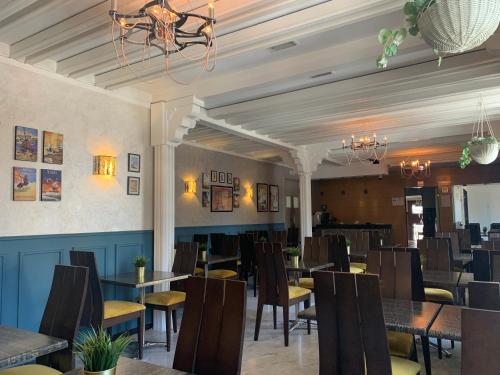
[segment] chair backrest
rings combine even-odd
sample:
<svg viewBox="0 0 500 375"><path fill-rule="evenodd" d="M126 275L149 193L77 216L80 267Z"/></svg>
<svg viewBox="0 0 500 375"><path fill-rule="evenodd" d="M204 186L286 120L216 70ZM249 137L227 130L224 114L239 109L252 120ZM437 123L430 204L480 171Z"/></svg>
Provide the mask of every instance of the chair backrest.
<svg viewBox="0 0 500 375"><path fill-rule="evenodd" d="M257 265L259 272L258 276L259 288L259 303L272 305L285 306L288 302L289 297L288 290L288 281L281 245L278 243L256 243L256 249Z"/></svg>
<svg viewBox="0 0 500 375"><path fill-rule="evenodd" d="M76 267L72 266L56 265L54 271L53 281L39 329L40 333L68 341L68 348L61 352L45 356L37 360L38 363L47 365L63 372L71 371L72 367L72 356L73 342L79 330L88 286L88 269L84 267Z"/></svg>
<svg viewBox="0 0 500 375"><path fill-rule="evenodd" d="M494 250L478 249L472 250L473 264L472 264L474 276L474 281L500 281L500 251Z"/></svg>
<svg viewBox="0 0 500 375"><path fill-rule="evenodd" d="M490 231L488 234L488 238L490 241L493 240L500 240L500 230L499 232L497 228L495 231Z"/></svg>
<svg viewBox="0 0 500 375"><path fill-rule="evenodd" d="M383 250L373 250L368 252L367 265L367 272L373 274L379 275L381 293L384 298L412 300L412 277L411 254L409 253Z"/></svg>
<svg viewBox="0 0 500 375"><path fill-rule="evenodd" d="M450 240L451 248L454 256L458 256L460 253L461 246L460 248L459 233L457 232L436 232L435 237L438 238L449 238Z"/></svg>
<svg viewBox="0 0 500 375"><path fill-rule="evenodd" d="M243 273L248 272L254 272L256 264L256 257L254 237L252 234L245 233L247 234L239 234L239 240L241 260L241 269Z"/></svg>
<svg viewBox="0 0 500 375"><path fill-rule="evenodd" d="M500 311L500 282L481 282L475 281L473 282L469 282L468 286L469 294L469 306L472 308L492 310Z"/></svg>
<svg viewBox="0 0 500 375"><path fill-rule="evenodd" d="M470 233L471 245L477 245L481 244L481 227L479 223L470 223L467 225L467 229L469 229Z"/></svg>
<svg viewBox="0 0 500 375"><path fill-rule="evenodd" d="M186 287L187 296L184 307L183 320L180 330L173 364L173 368L178 370L201 375L217 374L224 375L240 374L246 312L246 286L245 282L207 278L191 277L187 280Z"/></svg>
<svg viewBox="0 0 500 375"><path fill-rule="evenodd" d="M327 236L326 237L328 240L328 261L333 262L334 264L334 270L340 272L350 272L350 264L349 257L347 253L347 249L346 240L345 236L341 234L336 234Z"/></svg>
<svg viewBox="0 0 500 375"><path fill-rule="evenodd" d="M198 255L199 242L181 242L176 244L176 250L174 260L172 267L172 272L193 275L195 271ZM178 280L170 283L170 289L177 291L185 291L185 284L186 280Z"/></svg>
<svg viewBox="0 0 500 375"><path fill-rule="evenodd" d="M200 244L200 247L203 243L204 244L207 246L207 251L208 249L208 243L209 235L207 234L194 234L193 237L193 242L196 242Z"/></svg>
<svg viewBox="0 0 500 375"><path fill-rule="evenodd" d="M458 234L459 238L459 246L461 250L468 249L470 249L472 244L471 241L471 236L470 229L457 229Z"/></svg>
<svg viewBox="0 0 500 375"><path fill-rule="evenodd" d="M474 309L462 309L461 315L462 334L461 374L468 374L495 375L500 374L500 357L498 354L498 342L500 335L500 312L494 311Z"/></svg>
<svg viewBox="0 0 500 375"><path fill-rule="evenodd" d="M220 253L220 255L231 256L235 256L238 254L239 246L239 236L237 235L225 235L222 242L222 247Z"/></svg>
<svg viewBox="0 0 500 375"><path fill-rule="evenodd" d="M422 257L423 270L440 271L450 272L453 268L453 256L451 248L451 242L449 238L426 238L417 241L417 246Z"/></svg>
<svg viewBox="0 0 500 375"><path fill-rule="evenodd" d="M70 261L72 266L88 267L88 285L85 302L81 323L82 326L92 327L97 328L101 326L104 318L104 301L103 292L98 271L94 252L82 251L70 251Z"/></svg>
<svg viewBox="0 0 500 375"><path fill-rule="evenodd" d="M481 247L482 249L493 250L500 250L500 240L490 240L486 241L482 241L481 243Z"/></svg>
<svg viewBox="0 0 500 375"><path fill-rule="evenodd" d="M220 255L222 250L222 245L225 234L223 233L211 233L210 236L210 253L216 255Z"/></svg>
<svg viewBox="0 0 500 375"><path fill-rule="evenodd" d="M304 237L304 244L303 259L310 261L321 261L328 262L329 257L328 256L328 239L324 237Z"/></svg>
<svg viewBox="0 0 500 375"><path fill-rule="evenodd" d="M299 238L299 232L298 228L290 228L288 229L287 240L287 246L297 247L298 246Z"/></svg>
<svg viewBox="0 0 500 375"><path fill-rule="evenodd" d="M356 274L320 271L313 273L315 289L316 313L318 326L320 375L365 375L391 375L391 363L382 307L378 276L369 274Z"/></svg>
<svg viewBox="0 0 500 375"><path fill-rule="evenodd" d="M272 242L277 243L277 242L281 243L283 249L287 247L287 231L272 231Z"/></svg>

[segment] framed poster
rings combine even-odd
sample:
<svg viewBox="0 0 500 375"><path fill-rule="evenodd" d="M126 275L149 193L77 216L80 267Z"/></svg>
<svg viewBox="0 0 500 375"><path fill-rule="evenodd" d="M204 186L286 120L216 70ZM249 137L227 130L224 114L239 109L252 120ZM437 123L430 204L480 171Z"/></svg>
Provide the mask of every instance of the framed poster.
<svg viewBox="0 0 500 375"><path fill-rule="evenodd" d="M210 182L208 173L202 173L202 189L209 189L210 185Z"/></svg>
<svg viewBox="0 0 500 375"><path fill-rule="evenodd" d="M214 170L212 170L211 173L211 182L213 182L217 183L218 179L218 172Z"/></svg>
<svg viewBox="0 0 500 375"><path fill-rule="evenodd" d="M272 212L279 212L279 186L277 185L269 185L269 211Z"/></svg>
<svg viewBox="0 0 500 375"><path fill-rule="evenodd" d="M223 172L219 172L218 181L220 183L225 183L225 173Z"/></svg>
<svg viewBox="0 0 500 375"><path fill-rule="evenodd" d="M211 185L211 212L233 212L233 188L225 186Z"/></svg>
<svg viewBox="0 0 500 375"><path fill-rule="evenodd" d="M35 168L13 167L13 201L36 201L36 180L37 174Z"/></svg>
<svg viewBox="0 0 500 375"><path fill-rule="evenodd" d="M226 183L231 185L233 184L233 180L232 173L227 173L226 176Z"/></svg>
<svg viewBox="0 0 500 375"><path fill-rule="evenodd" d="M43 201L53 201L51 202L61 201L62 185L62 172L59 170L55 170L41 169L41 195L40 200Z"/></svg>
<svg viewBox="0 0 500 375"><path fill-rule="evenodd" d="M257 183L257 212L268 212L269 210L269 200L268 202L269 194L269 186L266 184L261 183Z"/></svg>
<svg viewBox="0 0 500 375"><path fill-rule="evenodd" d="M58 133L48 132L50 131L43 131L43 162L51 164L63 164L63 135Z"/></svg>
<svg viewBox="0 0 500 375"><path fill-rule="evenodd" d="M238 194L234 194L233 201L233 207L235 208L239 208L240 206L240 195Z"/></svg>
<svg viewBox="0 0 500 375"><path fill-rule="evenodd" d="M141 157L139 154L128 153L128 172L140 173L140 169Z"/></svg>
<svg viewBox="0 0 500 375"><path fill-rule="evenodd" d="M233 180L233 184L234 190L235 192L239 192L240 190L240 183L241 185L240 178L238 177L234 177Z"/></svg>
<svg viewBox="0 0 500 375"><path fill-rule="evenodd" d="M207 191L203 191L202 194L202 207L205 208L209 207L210 203L210 193Z"/></svg>
<svg viewBox="0 0 500 375"><path fill-rule="evenodd" d="M38 144L38 131L39 130L20 126L15 126L15 154L14 156L15 160L37 162Z"/></svg>
<svg viewBox="0 0 500 375"><path fill-rule="evenodd" d="M128 176L127 183L127 194L130 195L140 195L140 179L141 178L137 177Z"/></svg>

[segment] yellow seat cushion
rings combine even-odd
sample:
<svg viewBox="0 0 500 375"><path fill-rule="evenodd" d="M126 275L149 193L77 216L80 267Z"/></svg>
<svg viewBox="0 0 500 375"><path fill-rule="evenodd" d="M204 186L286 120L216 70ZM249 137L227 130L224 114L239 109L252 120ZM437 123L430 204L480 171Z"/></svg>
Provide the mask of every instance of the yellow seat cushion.
<svg viewBox="0 0 500 375"><path fill-rule="evenodd" d="M199 276L199 275L203 276L204 274L204 269L202 268L196 267L195 271L195 275Z"/></svg>
<svg viewBox="0 0 500 375"><path fill-rule="evenodd" d="M351 265L350 268L350 273L358 274L366 272L361 268Z"/></svg>
<svg viewBox="0 0 500 375"><path fill-rule="evenodd" d="M453 294L449 291L444 289L434 288L424 288L426 301L434 302L438 302L453 303L454 297L453 299Z"/></svg>
<svg viewBox="0 0 500 375"><path fill-rule="evenodd" d="M289 286L288 289L289 295L289 299L293 299L304 296L309 295L311 292L311 290L305 288L294 286Z"/></svg>
<svg viewBox="0 0 500 375"><path fill-rule="evenodd" d="M299 287L309 289L314 289L314 279L310 277L305 277L307 278L299 278Z"/></svg>
<svg viewBox="0 0 500 375"><path fill-rule="evenodd" d="M40 365L25 365L23 366L15 367L3 370L0 370L0 374L5 375L58 375L62 374L62 373L52 368Z"/></svg>
<svg viewBox="0 0 500 375"><path fill-rule="evenodd" d="M169 306L184 302L186 298L186 293L178 291L166 291L164 292L159 292L155 293L147 294L145 298L145 303L148 304L163 306Z"/></svg>
<svg viewBox="0 0 500 375"><path fill-rule="evenodd" d="M104 306L104 319L108 319L129 314L140 311L145 310L145 306L139 303L130 302L126 301L105 301Z"/></svg>
<svg viewBox="0 0 500 375"><path fill-rule="evenodd" d="M400 332L388 331L387 335L388 337L389 346L391 355L405 358L409 358L412 352L413 348L413 337L411 334L405 333Z"/></svg>
<svg viewBox="0 0 500 375"><path fill-rule="evenodd" d="M352 267L356 267L362 269L365 273L367 268L367 267L366 263L350 262L350 266Z"/></svg>
<svg viewBox="0 0 500 375"><path fill-rule="evenodd" d="M217 269L215 270L210 270L208 273L208 277L211 278L225 279L229 278L233 278L237 276L237 274L236 272L232 270L222 269Z"/></svg>
<svg viewBox="0 0 500 375"><path fill-rule="evenodd" d="M395 375L417 375L421 373L422 369L418 363L405 359L399 357L395 357L391 356L391 360L392 374Z"/></svg>

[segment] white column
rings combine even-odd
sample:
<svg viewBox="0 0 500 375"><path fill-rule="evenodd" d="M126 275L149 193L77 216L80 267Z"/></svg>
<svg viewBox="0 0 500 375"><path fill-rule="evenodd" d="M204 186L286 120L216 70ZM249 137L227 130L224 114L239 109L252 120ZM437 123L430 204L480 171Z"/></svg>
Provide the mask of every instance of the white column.
<svg viewBox="0 0 500 375"><path fill-rule="evenodd" d="M312 206L311 183L311 172L299 172L300 203L300 216L301 238L302 249L303 247L305 237L312 237Z"/></svg>

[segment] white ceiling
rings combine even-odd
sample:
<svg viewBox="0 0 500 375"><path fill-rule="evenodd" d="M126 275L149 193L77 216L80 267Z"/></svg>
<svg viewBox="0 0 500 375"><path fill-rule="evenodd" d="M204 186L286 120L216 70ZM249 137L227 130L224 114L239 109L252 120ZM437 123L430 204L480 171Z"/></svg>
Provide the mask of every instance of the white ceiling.
<svg viewBox="0 0 500 375"><path fill-rule="evenodd" d="M223 127L200 124L184 138L191 144L272 162L293 163L286 150L304 146L314 149L328 149L328 166L345 164L345 156L340 148L342 139L372 133L388 137L390 164L406 157L425 157L438 162L458 160L461 143L467 139L475 116L479 93L483 93L491 118L500 122L500 57L490 53L483 47L463 55L446 58L439 69L431 50L419 38L409 38L387 71L375 68L375 59L380 50L375 36L381 27L398 27L404 18L401 9L405 0L218 0L216 4L218 55L216 70L211 73L202 73L198 64L188 63L176 55L171 62L172 73L182 81L199 77L194 83L182 86L174 83L163 73L163 60L154 50L151 61L142 62L143 54L140 48L130 50L130 68L119 68L111 39L111 23L108 13L110 1L94 0L3 0L0 12L0 50L10 58L56 72L64 76L106 89L121 92L123 88L143 95L146 100L158 101L193 95L203 103L208 117L223 123ZM118 0L120 11L137 9L145 0ZM270 47L294 41L296 46L277 52ZM193 8L204 11L205 0L189 0ZM176 6L186 6L186 0L173 0ZM275 147L269 140L279 141ZM313 76L330 73L317 79Z"/></svg>

